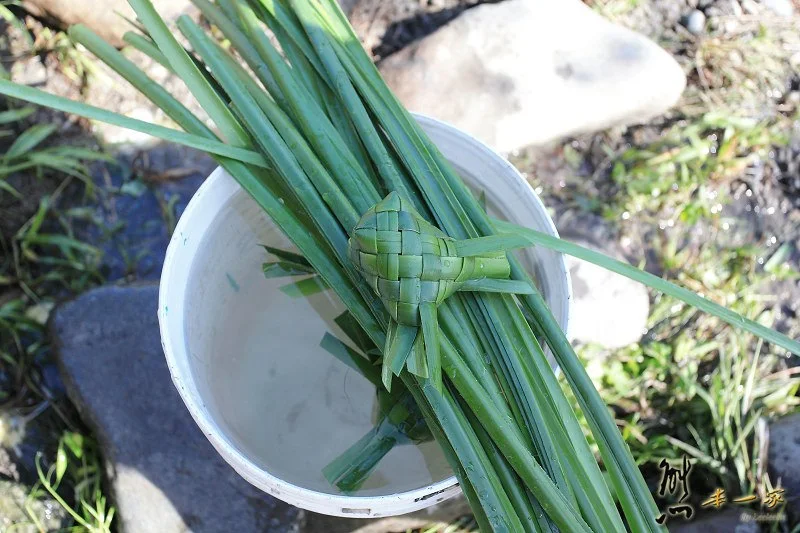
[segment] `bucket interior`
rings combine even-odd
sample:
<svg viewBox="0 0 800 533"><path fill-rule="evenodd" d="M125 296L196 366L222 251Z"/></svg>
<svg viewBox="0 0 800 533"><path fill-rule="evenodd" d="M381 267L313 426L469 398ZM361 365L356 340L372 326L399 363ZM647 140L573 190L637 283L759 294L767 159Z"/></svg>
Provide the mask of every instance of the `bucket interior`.
<svg viewBox="0 0 800 533"><path fill-rule="evenodd" d="M353 346L333 320L346 310L331 289L307 296L296 294L296 282L309 276L265 278L261 264L274 259L261 245L296 251L281 233L246 194L240 191L229 200L205 235L190 275L185 325L194 375L201 397L206 398L208 410L238 448L253 464L294 485L323 493L340 494L340 490L323 477L323 468L372 429L377 416L376 389L368 380L319 345L327 333ZM382 496L421 488L446 479L453 474L435 441L395 445L356 492L355 496Z"/></svg>
<svg viewBox="0 0 800 533"><path fill-rule="evenodd" d="M186 335L195 381L211 415L243 455L260 468L294 485L319 492L333 494L343 493L323 477L323 468L373 428L377 412L375 387L364 377L319 346L326 333L353 345L333 320L346 310L333 291L326 290L307 296L295 294L295 282L309 277L266 278L261 265L274 259L261 245L296 251L290 243L243 190L230 198L206 232L191 272L185 318ZM353 496L383 496L418 489L444 480L453 474L435 441L395 445Z"/></svg>
<svg viewBox="0 0 800 533"><path fill-rule="evenodd" d="M274 260L262 244L294 252L294 248L244 190L238 189L225 200L199 197L196 211L211 216L191 258L182 313L186 360L204 414L223 436L252 466L298 488L322 495L342 495L342 491L326 479L322 469L372 429L378 413L375 386L319 345L326 333L352 344L332 320L346 310L331 289L300 297L292 283L305 278L265 278L262 263ZM420 118L423 127L474 191L485 198L488 210L496 216L549 233L555 230L540 201L509 164L475 141L440 123ZM407 442L393 447L358 490L345 495L362 497L395 496L438 484L438 490L455 483L452 472L436 442ZM536 280L557 320L566 330L569 304L569 284L561 255L542 248L516 252ZM249 467L247 477L263 487L272 486ZM233 180L223 172L216 179ZM408 509L421 507L423 503L412 503Z"/></svg>

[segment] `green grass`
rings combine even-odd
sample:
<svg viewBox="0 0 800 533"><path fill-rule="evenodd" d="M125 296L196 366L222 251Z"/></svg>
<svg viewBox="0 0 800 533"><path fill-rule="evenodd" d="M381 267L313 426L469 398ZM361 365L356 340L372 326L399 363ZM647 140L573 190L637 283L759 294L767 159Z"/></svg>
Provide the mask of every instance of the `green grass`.
<svg viewBox="0 0 800 533"><path fill-rule="evenodd" d="M575 207L598 214L613 224L627 224L631 220L662 229L680 224L690 225L702 220L719 220L724 206L730 202L730 183L741 176L747 168L761 160L768 158L776 148L787 145L792 120L784 116L759 119L719 112L709 112L701 115L683 117L662 129L651 124L635 127L623 134L613 133L581 138L580 142L567 141L560 145L567 176L562 188L545 187L544 194L558 199L568 207ZM535 155L524 153L514 161L525 169L535 163ZM644 142L631 141L639 136L646 137Z"/></svg>
<svg viewBox="0 0 800 533"><path fill-rule="evenodd" d="M799 120L795 110L785 110L775 101L753 114L754 96L745 92L767 84L769 71L750 76L741 64L731 66L722 55L715 55L704 68L719 74L706 88L690 83L676 120L653 141L625 144L611 136L600 137L603 157L568 142L564 146L565 161L576 174L586 163L599 170L588 185L570 181L567 194L545 190L556 195L587 198L582 207L602 215L624 233L630 228L659 226L660 231L649 230L648 246L658 259L650 265L688 288L702 293L763 325L774 327L773 304L769 283L798 277L798 273L785 264L788 244L777 250L762 249L758 244L728 249L708 243L698 249L681 240L691 227L718 226L723 205L730 201L730 184L759 161L770 157L774 148L785 145L793 123ZM645 465L686 453L718 484L735 493L749 494L770 485L764 462L767 423L798 408L800 379L784 353L669 298L655 295L647 335L641 343L609 354L591 345L582 349L583 357L605 400L615 407L625 437L639 463ZM721 50L738 50L751 41L717 38L699 45L708 59ZM752 57L776 53L766 31L761 33L758 47L748 50ZM731 85L744 76L748 80L740 91ZM747 99L748 105L732 111L730 104ZM724 105L719 99L724 94L734 99ZM764 91L757 102L765 106ZM799 331L788 331L795 338Z"/></svg>
<svg viewBox="0 0 800 533"><path fill-rule="evenodd" d="M745 333L669 298L653 293L648 333L640 343L610 353L598 347L582 347L581 355L604 400L613 407L623 435L637 461L646 472L657 475L656 466L662 458L677 459L686 454L695 461L694 488L699 493L711 493L714 487L725 487L732 495L762 494L777 481L768 477L766 459L769 422L800 408L800 374L791 367L796 358ZM545 187L543 192L602 215L623 233L641 233L651 254L647 265L683 286L700 293L765 326L775 327L774 307L777 299L772 283L799 278L796 269L786 264L791 244L769 249L762 242L733 248L708 242L698 248L684 239L692 227L713 228L722 225L721 207L730 200L730 183L744 175L749 167L770 156L775 147L784 145L792 121L780 118L760 121L709 113L679 120L654 142L607 150L609 186L596 189L604 174L584 185L578 177L567 192ZM597 161L597 155L567 146L567 162L576 173L588 157ZM795 323L794 329L784 332L795 339L800 333ZM589 202L573 202L583 194Z"/></svg>
<svg viewBox="0 0 800 533"><path fill-rule="evenodd" d="M770 150L787 142L785 131L786 122L764 121L718 113L707 113L700 116L685 120L661 133L661 138L647 145L631 147L615 152L610 149L612 163L610 177L616 189L613 199L599 209L604 217L611 220L624 220L640 214L642 219L651 223L660 220L692 224L703 218L717 217L728 197L719 194L721 187L742 174L747 167L768 154Z"/></svg>
<svg viewBox="0 0 800 533"><path fill-rule="evenodd" d="M716 20L708 35L692 41L685 52L692 60L684 62L688 70L690 82L681 105L682 112L692 115L712 110L734 114L745 113L750 116L763 116L781 109L782 105L776 105L786 86L786 82L793 74L793 55L800 51L800 34L797 30L797 21L776 15L767 9L757 15L740 17L725 17ZM671 45L684 46L686 40L672 40Z"/></svg>
<svg viewBox="0 0 800 533"><path fill-rule="evenodd" d="M656 463L662 458L676 458L685 452L722 485L735 493L748 494L761 488L767 476L765 465L759 461L767 444L764 429L769 421L800 407L800 373L788 367L785 354L756 341L751 335L726 327L717 320L697 313L671 298L657 298L651 310L649 333L644 342L603 357L590 347L582 351L590 372L600 385L603 398L619 410L624 436L640 464ZM765 284L778 278L797 278L797 273L784 269L776 274L763 271L755 258L758 254L751 248L718 249L709 247L697 256L668 253L674 248L666 246L662 263L681 270L682 282L726 302L743 315L767 325L774 325L769 300L764 300Z"/></svg>
<svg viewBox="0 0 800 533"><path fill-rule="evenodd" d="M108 532L113 515L103 491L99 453L91 437L73 429L82 427L62 398L55 397L42 380L40 370L50 360L51 350L44 326L56 301L85 290L102 282L99 266L101 251L75 237L72 223L86 215L81 208L61 207L63 196L68 192L75 194L79 188L85 196L93 192L85 161L109 158L103 154L76 147L47 145L54 131L48 126L34 125L21 132L0 157L0 201L10 202L11 208L22 200L22 193L12 185L10 178L24 171L25 180L44 180L46 174L56 185L38 200L38 207L30 218L6 239L0 238L0 374L8 378L0 393L0 401L7 426L14 431L0 431L0 446L13 447L23 439L26 424L49 410L61 435L54 456L40 450L35 460L40 481L32 488L25 508L29 515L29 524L43 530L29 502L41 498L56 499L67 511L74 531ZM13 133L18 121L34 111L27 107L0 113L0 122Z"/></svg>
<svg viewBox="0 0 800 533"><path fill-rule="evenodd" d="M66 431L59 442L55 460L45 472L43 467L41 453L36 456L36 465L39 481L32 489L29 498L48 496L55 500L66 511L73 522L70 531L84 531L90 533L103 533L110 532L115 510L109 503L103 489L103 470L96 442L80 433ZM32 521L36 523L36 515L29 513ZM35 524L42 530L40 524ZM65 499L64 492L69 500Z"/></svg>

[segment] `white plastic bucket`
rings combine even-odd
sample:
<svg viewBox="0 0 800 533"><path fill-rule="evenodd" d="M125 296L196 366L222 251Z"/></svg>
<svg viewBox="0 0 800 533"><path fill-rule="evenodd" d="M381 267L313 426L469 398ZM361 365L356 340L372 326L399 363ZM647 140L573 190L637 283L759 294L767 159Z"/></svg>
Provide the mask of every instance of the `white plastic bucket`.
<svg viewBox="0 0 800 533"><path fill-rule="evenodd" d="M161 279L158 312L162 343L173 381L193 418L215 448L232 467L250 483L284 501L301 508L334 516L371 517L398 515L425 508L460 493L454 476L395 493L364 496L350 496L304 487L281 478L280 474L270 470L220 418L220 407L211 391L219 374L212 370L214 349L227 339L217 339L223 301L234 297L240 288L227 272L247 270L257 282L262 263L252 253L264 231L275 229L273 223L225 171L218 167L208 178L193 197L179 221L168 248ZM417 116L419 123L469 185L485 192L488 205L504 219L557 236L555 227L544 206L526 181L510 163L482 143L453 127L430 118ZM549 250L537 248L521 252L521 258L535 278L559 324L567 331L571 299L571 287L563 256ZM280 392L258 388L252 391L252 395L263 395L280 408L289 399ZM226 289L220 280L197 274L201 272L224 272L232 286ZM264 346L264 358L269 359L269 346ZM325 446L327 442L311 442L310 446ZM247 409L250 402L243 401L240 408ZM239 394L251 392L243 387Z"/></svg>

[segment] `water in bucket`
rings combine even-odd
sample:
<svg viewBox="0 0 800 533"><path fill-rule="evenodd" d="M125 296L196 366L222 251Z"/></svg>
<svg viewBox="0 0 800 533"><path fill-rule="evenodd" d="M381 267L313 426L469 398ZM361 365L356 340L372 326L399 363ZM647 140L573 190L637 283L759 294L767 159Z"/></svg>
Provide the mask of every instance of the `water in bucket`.
<svg viewBox="0 0 800 533"><path fill-rule="evenodd" d="M191 286L198 287L186 312L213 306L214 319L203 321L186 320L191 353L203 361L195 375L200 387L206 387L214 404L207 406L241 453L274 476L301 487L329 494L339 494L343 491L324 477L322 470L372 429L378 417L376 389L367 379L319 346L326 332L353 345L332 320L346 310L333 291L327 290L308 296L291 295L289 283L302 277L265 278L261 264L274 258L259 245L263 244L292 251L291 243L242 195L233 198L230 207L214 223L238 228L236 232L209 231L207 235L229 235L225 242L203 247L191 273ZM417 489L443 480L453 475L436 441L410 442L395 446L383 457L361 487L347 494L358 496L386 495ZM202 257L213 249L215 257Z"/></svg>

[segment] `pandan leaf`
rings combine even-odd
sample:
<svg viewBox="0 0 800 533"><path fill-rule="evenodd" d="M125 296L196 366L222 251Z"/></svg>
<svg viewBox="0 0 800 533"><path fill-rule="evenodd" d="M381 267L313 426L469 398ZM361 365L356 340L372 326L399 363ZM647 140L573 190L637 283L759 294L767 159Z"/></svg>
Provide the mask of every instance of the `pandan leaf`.
<svg viewBox="0 0 800 533"><path fill-rule="evenodd" d="M282 260L300 265L303 265L313 270L313 268L306 258L303 255L266 245L261 245L266 251Z"/></svg>
<svg viewBox="0 0 800 533"><path fill-rule="evenodd" d="M495 224L501 230L510 233L500 236L509 248L515 248L538 245L567 254L597 265L638 282L684 302L696 308L712 315L738 328L742 329L800 356L800 343L774 330L747 318L706 298L638 268L600 253L543 233L496 219Z"/></svg>
<svg viewBox="0 0 800 533"><path fill-rule="evenodd" d="M262 269L266 278L272 278L294 276L311 274L315 273L313 268L303 265L286 261L281 261L277 262L268 262L262 264Z"/></svg>
<svg viewBox="0 0 800 533"><path fill-rule="evenodd" d="M280 287L280 291L292 298L306 298L329 289L329 287L323 279L317 276L307 278Z"/></svg>
<svg viewBox="0 0 800 533"><path fill-rule="evenodd" d="M433 304L420 305L421 330L425 353L429 379L438 390L441 390L442 383L442 379L440 350L439 327L436 306Z"/></svg>
<svg viewBox="0 0 800 533"><path fill-rule="evenodd" d="M377 367L363 355L359 353L331 334L326 332L321 341L320 346L339 360L366 378L377 387L381 387L380 373Z"/></svg>
<svg viewBox="0 0 800 533"><path fill-rule="evenodd" d="M410 353L417 334L417 328L400 325L392 321L389 325L384 352L384 357L383 366L389 368L392 374L399 376L400 372L405 364Z"/></svg>
<svg viewBox="0 0 800 533"><path fill-rule="evenodd" d="M428 378L429 374L422 335L417 334L413 345L411 354L408 358L406 366L409 372L422 378Z"/></svg>
<svg viewBox="0 0 800 533"><path fill-rule="evenodd" d="M370 357L374 353L377 348L374 343L364 331L360 325L349 311L345 311L335 318L334 322L357 347Z"/></svg>
<svg viewBox="0 0 800 533"><path fill-rule="evenodd" d="M464 291L502 293L517 294L532 294L534 289L528 282L515 280L503 280L484 278L483 279L471 280L465 281L460 290Z"/></svg>

